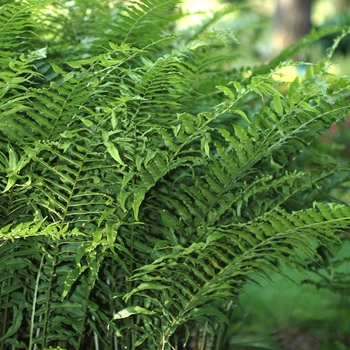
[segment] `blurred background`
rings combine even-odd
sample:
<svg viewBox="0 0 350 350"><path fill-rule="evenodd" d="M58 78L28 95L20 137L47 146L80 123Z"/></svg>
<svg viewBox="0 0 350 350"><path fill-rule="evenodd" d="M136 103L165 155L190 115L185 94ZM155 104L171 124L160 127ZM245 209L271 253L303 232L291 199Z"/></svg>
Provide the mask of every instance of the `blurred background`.
<svg viewBox="0 0 350 350"><path fill-rule="evenodd" d="M317 59L325 53L327 48L331 46L335 37L341 32L340 26L350 26L350 0L266 0L262 1L256 0L183 0L183 10L193 14L182 23L183 27L194 26L199 22L212 15L213 11L221 10L228 5L236 6L238 10L222 19L221 26L236 33L241 44L246 48L244 57L242 61L238 61L239 66L242 62L249 64L257 63L257 59L263 61L275 56L288 46L294 44L301 38L309 33L313 28L325 30L333 33L324 38L316 45L298 54L297 59L311 61ZM344 38L337 51L337 56L334 60L336 73L350 75L350 63L349 58L345 56L350 48L350 38ZM244 33L244 40L240 40L239 35Z"/></svg>

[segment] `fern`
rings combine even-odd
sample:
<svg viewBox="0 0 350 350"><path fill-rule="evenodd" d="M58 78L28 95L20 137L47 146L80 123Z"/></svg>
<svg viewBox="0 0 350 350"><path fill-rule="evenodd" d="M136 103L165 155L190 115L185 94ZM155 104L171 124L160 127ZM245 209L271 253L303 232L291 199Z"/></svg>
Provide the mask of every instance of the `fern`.
<svg viewBox="0 0 350 350"><path fill-rule="evenodd" d="M0 192L1 348L94 348L163 349L178 348L188 340L192 322L228 323L227 311L255 271L268 279L267 269L280 270L278 262L283 261L300 270L320 258L319 247L329 248L338 241L336 235L349 226L350 211L346 205L335 204L320 195L332 189L331 180L341 171L346 174L347 168L331 161L323 168L307 169L300 160L315 139L348 112L346 78L328 77L327 60L309 67L305 80L297 79L287 87L274 78L284 63L273 66L273 70L257 73L261 66L247 72L224 69L221 64L236 42L207 29L221 17L217 15L191 35L176 36L171 29L183 14L177 11L178 1L140 1L125 5L117 3L107 12L108 2L78 2L74 8L65 3L31 1L1 6L1 69L0 168L1 175ZM223 11L228 14L237 9L230 7Z"/></svg>

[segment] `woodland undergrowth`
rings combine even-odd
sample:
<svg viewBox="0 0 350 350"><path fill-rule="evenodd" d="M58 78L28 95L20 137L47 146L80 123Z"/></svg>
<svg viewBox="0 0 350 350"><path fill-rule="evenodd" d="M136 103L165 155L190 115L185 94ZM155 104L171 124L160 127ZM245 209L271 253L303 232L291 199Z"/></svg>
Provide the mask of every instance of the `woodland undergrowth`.
<svg viewBox="0 0 350 350"><path fill-rule="evenodd" d="M330 191L349 179L349 166L319 153L312 145L316 139L348 114L349 79L329 74L333 49L316 64L289 60L295 52L317 40L322 33L314 32L270 62L252 67L235 67L235 60L241 53L238 42L244 40L244 32L237 36L229 28L221 29L217 22L244 9L230 5L185 31L177 31L178 20L186 17L178 0L145 0L125 2L91 0L83 1L26 0L6 2L0 10L0 349L184 349L194 328L201 331L196 341L200 349L224 349L227 345L226 326L246 283L254 283L250 276L253 272L269 280L269 270L281 272L280 261L306 273L308 265L318 261L340 243L339 236L350 225L350 208L330 196ZM306 73L287 84L278 74L284 66L306 67Z"/></svg>

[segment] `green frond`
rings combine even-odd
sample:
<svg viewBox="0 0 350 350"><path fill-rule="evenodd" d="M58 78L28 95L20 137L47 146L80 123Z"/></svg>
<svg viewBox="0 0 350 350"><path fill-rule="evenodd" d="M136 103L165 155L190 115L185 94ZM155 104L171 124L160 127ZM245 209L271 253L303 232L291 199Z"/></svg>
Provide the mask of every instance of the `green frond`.
<svg viewBox="0 0 350 350"><path fill-rule="evenodd" d="M146 296L152 300L158 300L157 305L152 306L151 310L157 310L161 304L160 313L167 309L165 324L171 323L163 330L166 338L172 335L175 324L181 324L200 315L195 311L201 306L201 314L216 316L208 305L218 298L229 298L239 291L239 287L244 281L244 276L251 272L264 266L272 268L273 261L278 260L285 261L295 267L292 257L296 260L301 259L291 247L296 247L305 255L315 260L317 253L315 248L310 243L311 239L327 244L327 240L334 240L334 236L330 234L330 229L340 231L349 225L350 211L348 207L339 205L327 205L319 203L312 209L291 213L279 209L256 220L245 224L216 225L211 227L207 227L206 242L192 244L186 248L179 245L172 245L172 251L155 260L152 264L140 268L131 279L143 282L130 293L125 295L126 300L137 295L142 298ZM163 316L159 314L159 319L164 320Z"/></svg>
<svg viewBox="0 0 350 350"><path fill-rule="evenodd" d="M168 0L164 1L154 0L144 0L140 2L138 1L132 2L132 5L127 7L122 15L121 13L122 25L118 28L123 30L122 34L125 42L133 42L138 35L142 34L143 40L150 41L153 35L160 33L169 25L169 21L167 17L170 15L175 6L179 5L179 0ZM152 22L152 26L148 25Z"/></svg>
<svg viewBox="0 0 350 350"><path fill-rule="evenodd" d="M32 48L30 45L30 39L34 38L31 28L35 26L35 23L31 17L31 12L40 8L37 1L31 1L29 2L12 4L11 2L0 7L1 14L0 23L0 31L1 45L0 47L1 57L0 61L2 65L10 58Z"/></svg>

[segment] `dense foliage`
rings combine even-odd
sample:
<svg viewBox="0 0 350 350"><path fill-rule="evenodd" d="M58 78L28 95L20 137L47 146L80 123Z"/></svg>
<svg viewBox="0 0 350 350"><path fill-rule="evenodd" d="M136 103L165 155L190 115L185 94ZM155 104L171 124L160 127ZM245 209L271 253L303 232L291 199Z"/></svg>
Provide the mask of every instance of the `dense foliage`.
<svg viewBox="0 0 350 350"><path fill-rule="evenodd" d="M328 59L308 67L305 78L296 78L292 84L284 84L278 77L278 69L296 62L280 63L281 57L266 65L243 69L232 68L238 47L236 37L229 29L210 30L219 19L240 9L230 6L187 31L177 32L177 22L186 15L177 8L178 0L146 0L129 2L28 0L8 3L0 7L0 173L0 243L0 349L21 348L28 349L58 347L69 349L180 349L188 340L195 321L202 332L202 348L218 347L224 340L225 324L240 292L253 271L268 279L268 269L280 271L279 260L300 269L311 260L320 258L319 252L337 243L337 236L350 222L350 207L330 202L327 195L339 173L348 169L331 159L313 157L314 165L307 168L304 154L317 137L347 114L348 79L330 76Z"/></svg>

